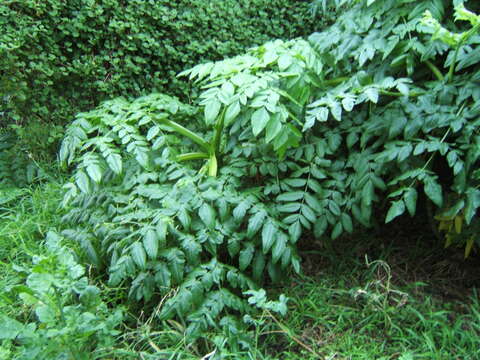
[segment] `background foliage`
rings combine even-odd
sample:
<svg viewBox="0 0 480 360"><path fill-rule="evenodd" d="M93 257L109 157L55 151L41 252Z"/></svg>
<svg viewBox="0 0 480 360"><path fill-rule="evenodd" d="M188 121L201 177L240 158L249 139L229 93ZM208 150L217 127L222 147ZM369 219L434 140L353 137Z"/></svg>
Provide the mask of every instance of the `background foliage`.
<svg viewBox="0 0 480 360"><path fill-rule="evenodd" d="M175 77L177 73L200 62L232 56L272 38L290 38L309 35L319 25L310 14L309 1L275 0L156 1L84 0L24 0L20 1L6 0L0 4L0 114L0 135L4 139L0 151L0 183L22 186L43 177L38 164L51 159L58 150L58 143L63 135L64 126L77 112L95 107L103 100L121 95L130 98L156 91L166 91L187 99L191 94L190 85Z"/></svg>
<svg viewBox="0 0 480 360"><path fill-rule="evenodd" d="M19 1L5 0L0 5L0 24L2 31L0 38L0 105L0 117L4 126L6 122L50 122L63 123L80 110L91 108L104 99L119 95L133 97L154 91L168 91L174 94L186 96L188 92L187 84L174 79L177 72L207 59L212 60L234 55L256 44L260 44L272 38L290 38L311 34L315 23L309 13L309 1L276 0L272 1L257 0L173 1L67 0L25 0Z"/></svg>

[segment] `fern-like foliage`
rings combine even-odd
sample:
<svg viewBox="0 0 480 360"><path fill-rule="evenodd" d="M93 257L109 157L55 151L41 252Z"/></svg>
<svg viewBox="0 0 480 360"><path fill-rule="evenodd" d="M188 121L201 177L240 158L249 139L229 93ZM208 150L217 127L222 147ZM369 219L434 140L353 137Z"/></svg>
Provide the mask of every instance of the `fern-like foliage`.
<svg viewBox="0 0 480 360"><path fill-rule="evenodd" d="M277 208L286 214L283 221L289 226L289 232L298 238L305 229L319 236L329 229L332 239L353 230L354 222L370 227L375 203L381 203L385 193L393 200L386 216L387 223L407 211L414 216L419 187L439 209L439 219L449 219L451 229L456 218L458 239L474 233L477 225L471 224L478 206L477 176L473 171L477 163L477 155L475 135L477 131L479 58L476 54L478 38L478 16L458 1L453 4L433 0L420 2L398 1L357 1L344 4L348 9L328 30L311 35L310 41L275 42L252 50L248 55L218 63L200 65L185 73L204 83L207 90L201 95L206 115L213 106L221 114L219 103L223 101L228 113L237 96L244 105L229 132L227 154L232 164L239 163L237 173L243 176L260 176L268 184L264 189L265 195L276 195ZM260 86L245 99L243 85L236 84L238 78L250 78ZM455 17L458 24L448 23L451 30L444 28L440 22ZM283 159L276 161L270 151L275 150ZM223 89L231 89L228 99L220 98L226 93ZM253 140L263 133L266 137L261 142ZM461 230L464 219L471 228ZM439 170L443 163L451 170ZM458 203L451 208L454 197ZM264 146L270 142L273 149Z"/></svg>
<svg viewBox="0 0 480 360"><path fill-rule="evenodd" d="M452 5L436 0L416 1L366 1L338 2L346 10L328 30L311 36L309 40L275 41L250 50L246 54L218 62L202 64L182 73L202 87L197 106L188 106L171 97L156 94L129 102L117 98L93 111L79 115L68 130L59 156L66 165L76 165L71 183L66 184L65 204L71 207L65 220L73 225L66 235L79 241L93 265L108 272L111 285L128 284L131 298L147 301L160 296L166 297L160 316L165 319L175 316L186 322L189 335L198 336L208 328L231 325L232 315L252 311L241 294L256 289L266 279L277 281L288 269L301 270L296 244L300 239L328 235L332 240L360 225L369 227L377 220L373 214L384 212L386 223L407 212L414 216L420 191L438 208L438 218L448 233L447 240L462 239L469 255L479 223L475 212L480 205L478 149L480 59L477 55L479 17L457 1ZM455 13L458 25L451 21Z"/></svg>
<svg viewBox="0 0 480 360"><path fill-rule="evenodd" d="M72 182L66 185L65 203L72 206L64 220L78 226L64 232L67 237L78 240L93 265L108 269L110 285L130 284L130 296L134 299L148 301L155 296L167 296L159 317L165 320L175 316L188 321L188 335L198 335L217 323L212 319L221 319L227 324L231 313L248 313L249 309L241 294L246 291L256 289L266 271L274 281L279 279L284 269L292 265L299 271L299 259L292 242L276 211L263 203L260 190L252 187L245 191L238 177L224 176L210 178L172 159L181 147L187 150L193 146L171 134L159 119L165 117L186 123L195 121L193 109L165 95L152 95L129 103L122 100L115 100L90 113L80 114L67 132L60 155L65 162L78 164Z"/></svg>

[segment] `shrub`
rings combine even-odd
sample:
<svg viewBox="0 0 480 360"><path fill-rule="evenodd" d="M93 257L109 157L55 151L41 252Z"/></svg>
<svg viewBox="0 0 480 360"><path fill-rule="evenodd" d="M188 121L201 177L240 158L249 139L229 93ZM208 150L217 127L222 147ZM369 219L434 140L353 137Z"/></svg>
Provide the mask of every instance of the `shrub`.
<svg viewBox="0 0 480 360"><path fill-rule="evenodd" d="M470 253L478 226L476 211L479 205L478 176L476 169L478 165L477 136L479 105L478 79L480 59L476 45L478 40L479 17L464 8L464 2L424 1L410 4L391 1L379 2L370 1L355 4L326 32L312 35L310 41L329 68L321 75L325 78L342 80L336 88L327 88L308 105L306 123L313 124L326 119L326 113L338 121L342 133L342 146L335 156L338 161L343 161L345 171L343 176L350 188L346 204L358 222L369 225L373 202L383 202L382 192L388 194L390 205L386 217L386 223L407 211L412 217L416 212L417 197L420 189L437 209L437 219L442 221L441 227L448 230L446 246L456 239L466 245L465 256ZM327 139L338 132L328 121L320 124L319 129ZM478 3L465 1L474 9L478 9ZM358 107L367 98L371 105ZM335 228L332 235L339 235ZM448 24L448 29L440 24ZM338 230L344 226L336 225Z"/></svg>
<svg viewBox="0 0 480 360"><path fill-rule="evenodd" d="M79 242L91 262L99 269L107 268L110 286L128 283L130 288L129 294L132 299L148 301L160 295L168 297L160 312L160 319L169 319L176 316L188 322L187 334L191 337L198 337L211 327L236 329L243 326L231 313L247 313L251 311L241 296L243 292L257 289L257 285L250 277L261 282L265 269L273 280L280 278L283 270L292 263L299 270L299 259L273 208L263 203L260 189L251 188L245 191L238 177L230 175L221 169L218 177L206 177L205 171L212 174L222 160L211 152L205 170L186 167L178 160L200 159L204 157L201 152L178 153L182 148L188 152L194 147L193 139L208 148L217 136L206 134L205 140L181 127L179 123L190 123L195 128L195 109L168 96L153 94L130 103L120 99L105 103L97 110L79 115L67 132L60 155L63 161L77 164L73 182L66 185L68 190L65 199L74 206L63 220L78 226L64 232L66 236ZM172 133L172 128L187 136L185 140ZM221 319L216 325L212 319Z"/></svg>
<svg viewBox="0 0 480 360"><path fill-rule="evenodd" d="M59 156L64 163L77 166L71 182L67 184L66 203L73 205L65 219L74 226L64 234L79 241L92 263L108 272L111 284L129 283L132 298L147 300L162 295L170 298L162 307L162 318L177 317L188 324L188 335L199 336L209 327L236 329L241 325L230 315L252 311L241 294L261 286L263 280L277 281L291 268L300 271L296 243L302 238L327 236L334 240L357 225L372 226L378 213L388 222L408 211L413 217L421 189L437 208L441 220L451 224L449 236L466 242L466 256L471 250L478 221L475 210L480 206L478 184L478 117L479 109L477 40L480 18L457 1L454 17L463 21L456 27L451 21L453 8L442 1L401 2L391 1L353 1L331 28L311 36L310 40L274 41L250 50L246 54L214 63L202 64L182 73L203 87L198 107L190 107L167 95L151 95L130 103L120 99L105 104L92 112L80 114L68 130ZM441 26L445 22L455 33Z"/></svg>
<svg viewBox="0 0 480 360"><path fill-rule="evenodd" d="M273 38L289 38L308 35L313 29L313 20L308 12L308 1L276 0L272 1L258 0L173 1L69 0L23 1L4 1L0 6L0 24L2 31L0 38L0 116L4 122L30 122L34 121L63 123L77 112L98 105L101 100L115 96L135 97L150 92L168 90L178 95L185 95L188 91L186 84L173 78L179 71L208 59L212 60L234 55L253 45L262 43Z"/></svg>

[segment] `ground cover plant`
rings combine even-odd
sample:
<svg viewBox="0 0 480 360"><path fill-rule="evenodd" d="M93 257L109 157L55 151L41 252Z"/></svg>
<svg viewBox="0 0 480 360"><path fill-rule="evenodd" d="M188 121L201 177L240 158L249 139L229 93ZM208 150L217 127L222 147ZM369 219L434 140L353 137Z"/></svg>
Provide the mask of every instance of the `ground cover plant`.
<svg viewBox="0 0 480 360"><path fill-rule="evenodd" d="M89 284L85 272L85 268L76 262L72 251L62 247L59 236L50 231L45 242L46 256L36 255L31 268L17 266L13 268L25 278L20 284L5 288L3 296L7 301L14 301L13 297L17 294L25 306L33 308L37 320L21 322L5 315L0 315L0 339L2 343L1 351L7 356L11 355L18 359L90 359L96 356L91 352L98 348L107 348L113 346L122 318L121 309L111 312L101 298L99 288Z"/></svg>
<svg viewBox="0 0 480 360"><path fill-rule="evenodd" d="M331 26L305 39L276 40L251 49L239 56L196 66L179 74L197 89L189 103L171 95L155 93L132 100L123 97L108 101L91 111L79 113L68 128L58 156L65 171L71 171L62 204L61 235L51 235L74 248L78 257L66 256L72 264L84 261L97 285L91 285L111 295L111 303L98 296L95 303L103 303L94 323L105 328L104 338L91 342L88 329L80 347L95 346L105 340L112 349L120 317L114 311L120 304L130 306L123 325L131 328L116 352L120 356L199 358L276 358L283 350L265 349L260 343L278 326L281 332L313 358L371 356L387 351L386 358L442 358L446 356L465 356L475 348L477 327L465 327L465 322L478 320L478 305L473 298L470 312L457 321L450 321L451 312L425 313L430 300L408 303L406 291L392 285L389 263L365 259L367 267L384 275L361 284L348 282L349 290L329 292L328 283L314 285L306 300L294 298L290 304L309 313L307 302L316 309L313 315L325 320L326 338L346 330L348 334L337 342L329 341L311 345L289 330L283 319L290 300L280 291L268 291L294 275L301 282L301 261L310 259L305 249L322 244L326 254L361 227L377 229L390 226L405 216L425 217L439 237L438 246L461 246L465 259L475 254L479 222L476 213L480 202L478 165L479 65L478 47L480 22L479 7L475 2L426 0L419 1L336 1L339 17ZM89 316L80 288L75 296L62 299L75 316ZM59 325L37 313L31 327L54 329ZM18 329L25 321L8 315L9 328ZM374 339L369 353L354 337ZM86 279L64 277L54 288ZM50 285L31 296L50 298ZM38 331L34 342L41 351L43 335ZM454 345L453 337L462 330L461 345ZM182 350L171 348L172 340L183 344ZM36 266L22 280L28 285ZM329 294L341 304L330 307ZM339 310L331 319L325 314L335 308ZM4 351L15 349L15 344L6 343ZM60 259L54 245L52 259ZM325 294L309 300L317 290ZM22 194L7 196L6 203ZM80 330L68 326L70 335ZM318 2L317 10L328 4Z"/></svg>

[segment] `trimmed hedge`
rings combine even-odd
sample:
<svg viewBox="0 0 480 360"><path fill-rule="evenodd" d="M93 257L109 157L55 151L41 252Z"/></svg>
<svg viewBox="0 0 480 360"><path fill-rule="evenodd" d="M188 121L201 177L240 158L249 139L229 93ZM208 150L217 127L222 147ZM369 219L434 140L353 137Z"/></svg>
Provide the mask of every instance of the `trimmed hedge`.
<svg viewBox="0 0 480 360"><path fill-rule="evenodd" d="M148 0L3 0L0 7L0 119L3 124L32 122L34 118L43 123L53 121L60 124L71 118L74 113L93 107L106 98L117 96L133 97L154 91L165 91L185 98L189 90L185 82L175 78L176 73L201 62L231 56L273 38L291 38L311 34L315 21L309 12L309 1L281 0Z"/></svg>

